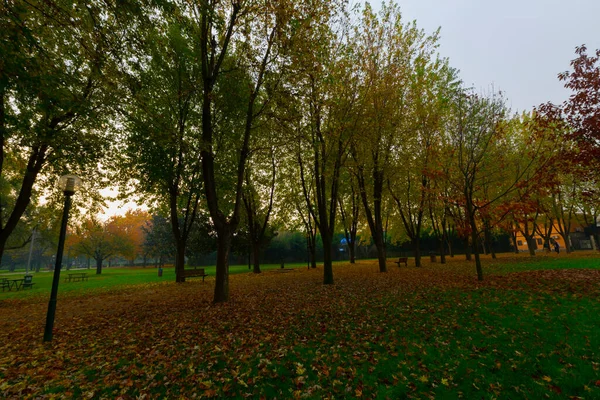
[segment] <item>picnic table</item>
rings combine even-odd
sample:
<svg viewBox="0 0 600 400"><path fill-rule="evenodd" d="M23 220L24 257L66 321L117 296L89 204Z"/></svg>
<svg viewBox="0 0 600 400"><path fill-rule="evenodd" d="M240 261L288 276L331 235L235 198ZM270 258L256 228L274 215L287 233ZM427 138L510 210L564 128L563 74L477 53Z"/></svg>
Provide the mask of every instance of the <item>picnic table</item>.
<svg viewBox="0 0 600 400"><path fill-rule="evenodd" d="M0 284L2 288L2 291L5 291L7 288L10 292L14 289L18 291L22 286L24 281L24 278L14 279L3 278L0 280Z"/></svg>
<svg viewBox="0 0 600 400"><path fill-rule="evenodd" d="M8 290L11 291L14 289L17 291L21 289L32 288L34 284L32 282L32 276L27 276L24 278L11 279L5 278L0 278L0 286L2 287L2 291Z"/></svg>
<svg viewBox="0 0 600 400"><path fill-rule="evenodd" d="M70 282L87 281L88 279L88 273L69 273L65 279L66 282Z"/></svg>

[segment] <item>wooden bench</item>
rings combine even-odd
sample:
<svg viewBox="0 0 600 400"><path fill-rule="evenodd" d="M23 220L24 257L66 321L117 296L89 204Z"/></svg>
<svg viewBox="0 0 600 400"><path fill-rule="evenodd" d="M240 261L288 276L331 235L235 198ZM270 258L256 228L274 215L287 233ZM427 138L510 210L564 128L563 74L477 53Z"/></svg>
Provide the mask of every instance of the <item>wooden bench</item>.
<svg viewBox="0 0 600 400"><path fill-rule="evenodd" d="M399 257L398 261L395 261L396 265L397 263L399 268L400 266L401 265L399 264L404 263L406 267L407 265L408 257Z"/></svg>
<svg viewBox="0 0 600 400"><path fill-rule="evenodd" d="M69 273L67 277L65 278L65 282L70 282L87 281L88 279L88 274L86 273Z"/></svg>
<svg viewBox="0 0 600 400"><path fill-rule="evenodd" d="M202 277L203 283L205 277L208 276L205 272L204 268L199 268L201 269L196 269L184 270L183 273L183 280L185 281L186 278L198 277Z"/></svg>

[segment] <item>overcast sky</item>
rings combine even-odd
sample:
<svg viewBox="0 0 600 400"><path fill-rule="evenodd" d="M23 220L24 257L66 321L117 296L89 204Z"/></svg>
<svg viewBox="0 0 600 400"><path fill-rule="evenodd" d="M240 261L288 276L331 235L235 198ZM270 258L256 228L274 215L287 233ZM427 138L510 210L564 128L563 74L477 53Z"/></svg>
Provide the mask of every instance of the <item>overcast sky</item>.
<svg viewBox="0 0 600 400"><path fill-rule="evenodd" d="M575 56L575 47L586 43L589 52L600 47L600 0L400 0L396 0L400 6L405 21L416 20L418 27L430 33L441 26L440 54L450 59L451 66L460 70L460 75L466 85L474 87L478 92L487 91L492 87L503 91L512 110L527 110L548 100L558 104L568 98L569 93L557 78L557 74L570 69L570 62ZM379 9L382 0L370 1L375 9Z"/></svg>

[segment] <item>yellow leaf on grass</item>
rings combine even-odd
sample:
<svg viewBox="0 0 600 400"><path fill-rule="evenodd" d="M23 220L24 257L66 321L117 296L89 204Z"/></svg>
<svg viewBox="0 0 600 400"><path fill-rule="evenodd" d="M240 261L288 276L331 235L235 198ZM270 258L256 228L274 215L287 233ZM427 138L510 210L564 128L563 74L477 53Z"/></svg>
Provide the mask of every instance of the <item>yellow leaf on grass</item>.
<svg viewBox="0 0 600 400"><path fill-rule="evenodd" d="M553 380L548 376L543 376L542 379L543 380L547 382L551 382Z"/></svg>
<svg viewBox="0 0 600 400"><path fill-rule="evenodd" d="M418 380L424 383L427 383L428 381L428 377L424 375L420 377L419 376Z"/></svg>
<svg viewBox="0 0 600 400"><path fill-rule="evenodd" d="M448 379L444 378L441 379L441 384L445 386L448 386L449 384L449 383Z"/></svg>

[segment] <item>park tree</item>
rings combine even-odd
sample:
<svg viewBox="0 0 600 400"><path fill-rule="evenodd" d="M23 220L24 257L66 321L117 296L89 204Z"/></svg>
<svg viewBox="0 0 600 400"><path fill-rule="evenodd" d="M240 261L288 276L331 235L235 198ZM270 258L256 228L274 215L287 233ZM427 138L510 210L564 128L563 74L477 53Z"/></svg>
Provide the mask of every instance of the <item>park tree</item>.
<svg viewBox="0 0 600 400"><path fill-rule="evenodd" d="M519 232L525 240L530 255L535 256L536 249L538 248L534 238L538 231L538 225L541 215L548 215L541 206L541 205L536 199L532 199L528 196L522 196L516 203L511 205L511 212L512 230L514 234L512 237L516 251L518 252L518 246L516 233Z"/></svg>
<svg viewBox="0 0 600 400"><path fill-rule="evenodd" d="M581 213L581 219L585 226L590 227L593 238L593 250L599 250L600 241L598 227L598 222L600 218L600 188L590 182L583 182L579 189L578 195Z"/></svg>
<svg viewBox="0 0 600 400"><path fill-rule="evenodd" d="M175 256L176 282L182 282L187 242L201 205L203 183L200 155L202 144L198 133L201 117L198 107L200 97L199 28L194 20L186 15L184 2L170 2L159 4L143 2L140 10L131 17L131 24L138 28L127 33L130 37L122 66L121 77L125 91L123 95L127 100L118 108L125 130L123 161L120 165L127 173L123 175L122 186L145 196L147 200L155 202L169 216L171 233L176 251ZM156 18L151 18L152 10L157 12ZM161 251L153 250L153 254L158 256Z"/></svg>
<svg viewBox="0 0 600 400"><path fill-rule="evenodd" d="M449 158L443 156L443 150L448 147L444 144L445 135L439 135L439 141L435 147L438 151L442 150L434 159L435 164L435 168L429 168L426 172L428 175L429 185L426 194L426 203L429 222L432 233L437 238L438 242L441 264L446 263L446 254L453 256L453 251L450 239L454 232L454 227L451 215L450 191L451 189L449 182L445 177L448 175L449 167Z"/></svg>
<svg viewBox="0 0 600 400"><path fill-rule="evenodd" d="M448 175L456 196L455 200L457 205L464 210L465 231L469 234L476 265L478 280L484 279L479 253L479 237L482 211L505 200L522 189L535 187L536 180L543 178L554 160L551 150L554 146L554 136L549 129L537 129L537 125L529 125L530 116L518 117L508 120L503 98L498 94L482 96L466 92L458 95L455 100L453 120L449 131L453 169ZM493 193L484 190L490 187L495 187ZM527 190L521 196L526 199Z"/></svg>
<svg viewBox="0 0 600 400"><path fill-rule="evenodd" d="M98 162L107 160L110 141L107 107L113 99L108 82L113 70L108 55L113 49L115 38L108 27L114 22L104 11L111 3L68 2L61 0L41 1L10 1L0 3L0 103L0 216L0 257L5 250L9 236L13 233L29 206L42 189L55 186L53 177L71 170L101 183L101 172L97 167Z"/></svg>
<svg viewBox="0 0 600 400"><path fill-rule="evenodd" d="M282 179L279 192L280 204L277 212L281 215L280 219L285 219L288 229L298 229L304 232L310 268L317 268L317 239L318 231L312 215L307 204L314 204L314 181L310 176L302 175L303 173L310 174L310 171L298 170L290 168L283 168ZM303 165L297 162L303 160L292 157L286 160L288 166ZM309 184L299 188L297 184L302 178ZM292 221L296 221L295 225Z"/></svg>
<svg viewBox="0 0 600 400"><path fill-rule="evenodd" d="M75 229L77 237L73 244L74 251L78 254L88 256L92 258L96 261L96 274L101 274L104 261L115 255L126 253L130 250L131 244L128 237L110 220L103 222L93 218L89 218Z"/></svg>
<svg viewBox="0 0 600 400"><path fill-rule="evenodd" d="M516 116L508 123L513 135L514 147L521 146L517 151L505 151L512 161L503 164L504 169L515 168L522 170L522 178L510 195L504 197L497 207L510 215L509 220L513 221L512 229L514 233L513 241L516 240L516 232L520 232L526 242L530 255L535 256L539 243L533 238L537 234L543 238L543 245L547 247L551 239L553 231L556 226L556 220L552 211L552 192L557 183L557 174L564 169L564 165L567 142L561 140L563 134L553 126L549 126L533 112ZM502 191L502 185L495 185L497 191ZM517 243L513 243L517 252Z"/></svg>
<svg viewBox="0 0 600 400"><path fill-rule="evenodd" d="M144 232L142 228L150 218L150 216L146 211L140 210L129 210L123 215L119 215L112 217L110 223L112 231L113 230L120 235L127 238L127 246L122 249L121 255L133 266L137 257L143 254L143 250Z"/></svg>
<svg viewBox="0 0 600 400"><path fill-rule="evenodd" d="M554 183L550 191L550 214L554 222L555 228L558 234L562 237L566 247L566 252L570 253L573 249L570 237L571 227L575 221L577 209L579 205L578 196L579 183L574 174L561 174L555 176Z"/></svg>
<svg viewBox="0 0 600 400"><path fill-rule="evenodd" d="M154 2L149 0L143 6L135 23L144 32L140 41L137 28L132 34L131 58L127 56L123 71L135 108L122 112L129 124L130 159L138 171L137 180L146 193L158 194L169 207L177 249L177 280L182 281L185 246L200 207L207 209L217 236L217 258L214 302L225 302L229 296L228 259L232 237L239 226L245 171L250 154L250 143L257 124L276 93L287 61L283 54L298 30L311 21L315 10L305 2L277 1L266 0L196 3L181 1ZM178 222L183 215L183 225Z"/></svg>
<svg viewBox="0 0 600 400"><path fill-rule="evenodd" d="M356 258L356 251L358 234L361 212L361 198L355 176L346 169L343 173L342 181L344 182L341 188L341 192L338 200L339 204L340 217L345 239L349 254L349 262L354 265Z"/></svg>
<svg viewBox="0 0 600 400"><path fill-rule="evenodd" d="M201 150L204 193L212 222L217 235L216 279L214 297L215 302L226 302L229 296L228 259L232 238L240 222L240 212L246 167L250 154L250 145L253 133L264 112L272 103L273 98L279 91L290 57L286 55L301 30L314 22L323 10L310 2L272 1L267 0L245 1L237 0L230 3L215 2L195 9L200 29L201 91L200 107L202 116L201 135L203 145ZM219 86L231 81L232 76L224 66L224 61L229 57L235 58L234 71L243 71L246 78L246 89L236 94L245 110L241 116L243 122L227 129L219 125L214 111L215 93ZM219 182L221 177L230 177L228 192ZM228 143L226 148L221 148L220 143Z"/></svg>
<svg viewBox="0 0 600 400"><path fill-rule="evenodd" d="M300 176L300 183L310 218L315 224L321 236L324 250L324 284L333 284L332 254L333 236L335 231L340 183L340 174L346 157L350 139L355 131L356 119L354 114L358 93L354 70L354 58L348 42L347 22L342 5L335 2L320 5L320 12L314 22L297 36L292 57L292 73L287 84L295 90L286 98L288 110L299 110L289 132L293 139L290 142L291 151L296 155Z"/></svg>
<svg viewBox="0 0 600 400"><path fill-rule="evenodd" d="M394 201L407 235L410 239L415 256L415 265L420 266L421 254L420 243L422 232L428 213L428 200L441 193L433 193L432 179L447 167L443 162L448 158L443 155L445 120L449 112L449 106L456 84L456 72L448 66L446 60L438 59L424 49L434 44L435 38L423 39L426 44L418 46L421 50L410 64L414 70L408 77L403 109L404 114L401 126L406 133L394 156L393 172L388 179L388 187ZM447 206L441 204L442 221L435 221L443 225L437 226L438 232L446 229ZM443 190L445 185L441 182L436 189Z"/></svg>
<svg viewBox="0 0 600 400"><path fill-rule="evenodd" d="M379 15L375 15L369 6L365 7L361 20L355 29L352 42L356 45L357 60L360 70L362 95L360 105L361 118L358 124L361 134L356 136L352 148L353 160L366 217L378 254L380 271L385 271L385 249L383 207L387 188L394 199L403 224L414 248L416 264L420 266L420 238L426 212L426 199L429 183L428 170L433 162L437 137L440 133L442 117L449 102L449 89L455 79L455 72L449 68L445 60L438 59L435 54L438 37L437 32L429 36L417 27L415 22L404 24L398 5L384 4Z"/></svg>
<svg viewBox="0 0 600 400"><path fill-rule="evenodd" d="M380 272L387 272L382 208L386 178L390 170L394 152L399 139L403 132L399 127L403 112L402 102L407 86L406 77L410 72L410 63L414 53L413 47L419 40L420 34L414 24L410 26L402 24L398 6L384 4L378 17L367 3L363 11L362 18L355 28L352 42L356 47L356 59L362 80L360 84L361 95L358 124L361 134L355 136L351 146L351 152L353 160L353 170L357 178L358 187L365 214L377 252Z"/></svg>
<svg viewBox="0 0 600 400"><path fill-rule="evenodd" d="M568 100L559 105L548 103L538 106L538 119L552 124L565 132L565 138L570 140L576 145L568 154L574 165L580 165L585 168L577 168L578 179L593 180L598 181L598 172L600 156L600 49L589 55L586 45L576 47L576 58L571 61L572 70L561 73L557 76L572 93Z"/></svg>
<svg viewBox="0 0 600 400"><path fill-rule="evenodd" d="M153 257L157 266L162 266L166 259L173 257L175 255L176 251L173 234L169 218L158 213L152 215L149 221L148 220L142 228L144 234L144 238L142 246L144 258Z"/></svg>
<svg viewBox="0 0 600 400"><path fill-rule="evenodd" d="M455 199L464 211L464 230L470 237L472 248L475 258L478 280L484 279L479 255L477 213L482 205L479 201L479 185L482 175L498 170L497 164L502 155L495 148L496 140L501 132L501 123L506 111L502 99L496 94L489 97L483 97L468 93L460 93L455 100L455 115L449 133L451 137L451 146L455 149L452 155L454 160L454 170L451 174L455 180L453 184L455 191L459 197Z"/></svg>
<svg viewBox="0 0 600 400"><path fill-rule="evenodd" d="M275 233L273 227L269 225L271 214L273 210L273 205L276 181L277 162L276 164L274 149L270 149L271 167L271 174L263 176L260 172L256 171L250 166L246 169L245 176L245 186L242 194L242 198L244 205L249 241L252 249L253 261L253 273L260 273L260 257L261 249L265 247L273 237Z"/></svg>

